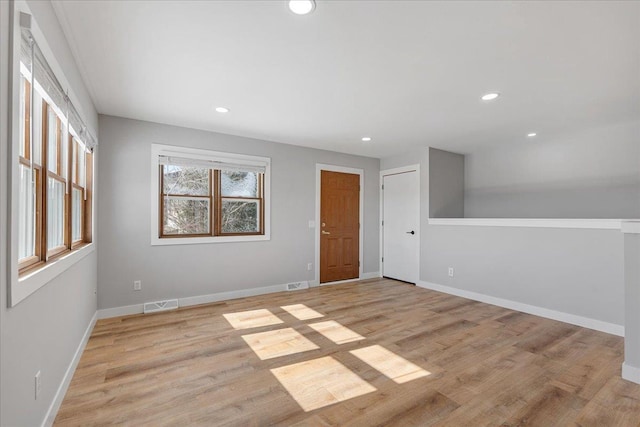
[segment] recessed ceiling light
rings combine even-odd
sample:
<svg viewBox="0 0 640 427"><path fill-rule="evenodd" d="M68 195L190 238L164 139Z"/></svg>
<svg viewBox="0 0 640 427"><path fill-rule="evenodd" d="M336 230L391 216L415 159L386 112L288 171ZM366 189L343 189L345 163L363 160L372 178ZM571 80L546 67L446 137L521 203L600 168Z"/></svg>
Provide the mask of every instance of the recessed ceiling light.
<svg viewBox="0 0 640 427"><path fill-rule="evenodd" d="M228 113L230 110L228 108L224 107L217 107L215 110L216 112L221 113Z"/></svg>
<svg viewBox="0 0 640 427"><path fill-rule="evenodd" d="M534 137L538 134L534 132L530 133L528 133L527 136L530 137Z"/></svg>
<svg viewBox="0 0 640 427"><path fill-rule="evenodd" d="M298 15L305 15L310 13L314 11L315 7L315 0L289 0L289 9L294 13Z"/></svg>
<svg viewBox="0 0 640 427"><path fill-rule="evenodd" d="M484 95L483 95L481 99L485 101L488 101L493 100L499 97L501 95L498 93L489 93Z"/></svg>
<svg viewBox="0 0 640 427"><path fill-rule="evenodd" d="M363 137L361 140L364 142L368 142L372 140L372 138L370 137Z"/></svg>

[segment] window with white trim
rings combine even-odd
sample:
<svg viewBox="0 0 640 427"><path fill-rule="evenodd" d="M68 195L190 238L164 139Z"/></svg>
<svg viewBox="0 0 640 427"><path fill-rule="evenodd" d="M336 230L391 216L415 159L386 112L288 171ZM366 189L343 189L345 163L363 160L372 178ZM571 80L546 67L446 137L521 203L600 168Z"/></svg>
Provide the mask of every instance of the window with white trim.
<svg viewBox="0 0 640 427"><path fill-rule="evenodd" d="M152 150L152 168L155 172L153 178L154 183L152 209L152 244L171 244L265 240L269 239L269 186L270 162L269 158L154 144Z"/></svg>
<svg viewBox="0 0 640 427"><path fill-rule="evenodd" d="M17 203L18 251L17 261L19 275L30 274L65 255L92 241L92 226L91 207L93 194L92 187L93 155L85 142L95 143L43 55L29 30L23 29L21 41L19 95L19 117L18 154L15 159L18 169Z"/></svg>

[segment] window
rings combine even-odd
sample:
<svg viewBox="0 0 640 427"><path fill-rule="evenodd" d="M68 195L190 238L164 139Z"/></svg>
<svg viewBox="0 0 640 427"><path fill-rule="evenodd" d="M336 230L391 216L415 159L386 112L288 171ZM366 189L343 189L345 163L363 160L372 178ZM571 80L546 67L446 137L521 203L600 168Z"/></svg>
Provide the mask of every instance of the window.
<svg viewBox="0 0 640 427"><path fill-rule="evenodd" d="M65 203L66 195L66 176L63 158L62 129L61 120L51 106L43 101L43 116L45 120L43 128L46 129L45 135L46 165L46 219L46 241L47 257L52 257L66 250L68 245L66 233Z"/></svg>
<svg viewBox="0 0 640 427"><path fill-rule="evenodd" d="M10 258L8 300L10 307L15 306L76 263L94 251L92 227L93 179L94 148L98 141L87 127L74 102L74 88L69 85L63 74L54 72L49 64L51 52L36 21L31 16L28 5L24 2L15 2L13 10L15 24L11 39L14 62L10 64L12 78L9 83L10 130L10 189L8 197L10 236L8 244Z"/></svg>
<svg viewBox="0 0 640 427"><path fill-rule="evenodd" d="M152 232L152 244L161 244L199 243L229 241L264 240L269 239L268 222L268 187L270 167L270 159L261 157L239 155L179 147L173 147L153 144L153 167L157 174L152 181L158 183L153 196L155 200L152 207L156 221L152 221L156 227Z"/></svg>
<svg viewBox="0 0 640 427"><path fill-rule="evenodd" d="M41 94L33 94L34 108L30 108L32 86L25 76L21 77L20 132L19 182L18 259L20 273L32 270L61 255L90 242L90 220L85 217L91 201L87 189L87 182L91 182L91 168L86 165L92 162L92 154L86 152L84 145L70 132L68 142L65 144L65 128L63 120L52 105L43 99ZM41 108L41 115L35 114L35 110ZM31 121L33 121L33 135L31 135ZM36 127L42 132L35 132Z"/></svg>
<svg viewBox="0 0 640 427"><path fill-rule="evenodd" d="M71 152L71 177L72 181L71 188L71 250L75 248L91 241L91 185L93 158L93 154L87 151L83 143L73 136L70 136Z"/></svg>
<svg viewBox="0 0 640 427"><path fill-rule="evenodd" d="M23 63L21 68L19 117L18 196L18 274L31 273L49 262L86 244L91 242L91 210L92 156L62 113L60 106L53 104L51 97L40 84L36 75L35 86L30 78L31 74Z"/></svg>

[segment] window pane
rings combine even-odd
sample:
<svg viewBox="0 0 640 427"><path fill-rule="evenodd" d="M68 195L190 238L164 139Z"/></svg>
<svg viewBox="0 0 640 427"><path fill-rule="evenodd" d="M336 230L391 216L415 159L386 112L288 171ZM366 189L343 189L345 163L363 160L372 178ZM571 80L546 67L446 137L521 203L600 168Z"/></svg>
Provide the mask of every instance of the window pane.
<svg viewBox="0 0 640 427"><path fill-rule="evenodd" d="M259 226L259 201L254 201L222 200L222 233L255 233L260 231Z"/></svg>
<svg viewBox="0 0 640 427"><path fill-rule="evenodd" d="M163 234L167 235L176 234L209 234L209 214L210 210L209 203L209 199L203 199L179 197L164 197Z"/></svg>
<svg viewBox="0 0 640 427"><path fill-rule="evenodd" d="M258 197L257 187L258 183L258 174L254 172L226 171L221 171L221 192L223 197Z"/></svg>
<svg viewBox="0 0 640 427"><path fill-rule="evenodd" d="M82 240L82 214L83 192L81 189L74 188L72 192L72 241Z"/></svg>
<svg viewBox="0 0 640 427"><path fill-rule="evenodd" d="M34 225L35 219L33 191L33 187L30 168L23 165L19 165L20 184L18 212L19 217L18 221L19 225L18 233L19 247L19 259L23 259L35 255L35 229Z"/></svg>
<svg viewBox="0 0 640 427"><path fill-rule="evenodd" d="M209 195L209 169L169 165L163 167L164 174L163 179L163 194L173 194L188 195L205 196Z"/></svg>
<svg viewBox="0 0 640 427"><path fill-rule="evenodd" d="M48 178L47 217L47 248L52 249L64 245L64 213L65 185L64 183L52 178Z"/></svg>
<svg viewBox="0 0 640 427"><path fill-rule="evenodd" d="M57 174L57 117L54 111L49 106L48 110L47 143L47 153L48 169L53 172Z"/></svg>

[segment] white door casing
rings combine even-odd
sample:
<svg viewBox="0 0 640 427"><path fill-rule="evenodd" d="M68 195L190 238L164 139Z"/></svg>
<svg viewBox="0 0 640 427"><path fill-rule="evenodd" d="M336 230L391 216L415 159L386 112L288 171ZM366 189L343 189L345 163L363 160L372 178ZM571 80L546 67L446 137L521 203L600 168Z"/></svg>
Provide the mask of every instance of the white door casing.
<svg viewBox="0 0 640 427"><path fill-rule="evenodd" d="M405 171L385 171L381 172L383 185L382 196L382 258L382 276L413 283L419 279L419 272L420 232L419 228L420 216L420 182L419 171L415 167Z"/></svg>

